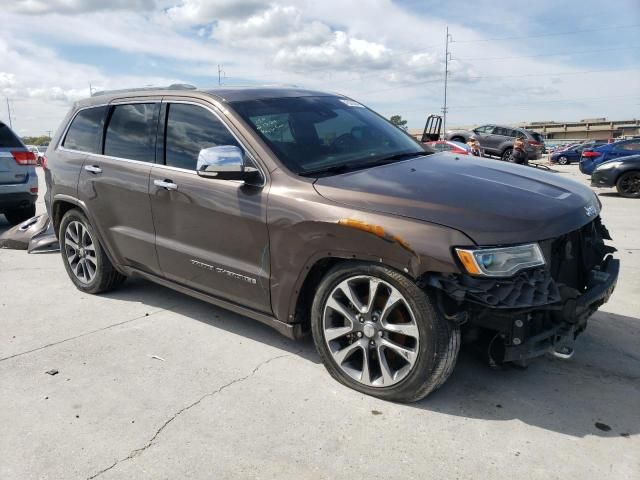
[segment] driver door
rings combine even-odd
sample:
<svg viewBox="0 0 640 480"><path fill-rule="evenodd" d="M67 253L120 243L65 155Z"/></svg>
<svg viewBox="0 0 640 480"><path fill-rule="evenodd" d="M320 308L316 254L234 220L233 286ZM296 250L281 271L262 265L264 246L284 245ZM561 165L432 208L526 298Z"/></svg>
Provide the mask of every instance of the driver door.
<svg viewBox="0 0 640 480"><path fill-rule="evenodd" d="M151 171L150 186L151 205L156 234L156 246L161 270L166 278L196 290L237 303L262 312L271 312L269 289L270 266L269 241L266 222L267 188L263 186L251 186L239 181L204 178L195 173L200 150L214 146L234 145L246 150L213 109L204 103L165 100L161 113L162 151Z"/></svg>

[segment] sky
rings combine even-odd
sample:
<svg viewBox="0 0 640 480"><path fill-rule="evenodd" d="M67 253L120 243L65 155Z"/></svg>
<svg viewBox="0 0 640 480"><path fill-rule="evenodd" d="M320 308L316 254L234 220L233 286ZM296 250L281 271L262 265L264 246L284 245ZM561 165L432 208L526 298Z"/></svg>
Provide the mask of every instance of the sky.
<svg viewBox="0 0 640 480"><path fill-rule="evenodd" d="M449 28L448 126L493 123L515 124L526 121L569 121L600 117L617 120L638 118L640 110L640 0L503 1L499 0L357 0L0 0L0 120L8 124L7 99L12 113L13 127L21 135L40 135L56 129L73 102L97 90L190 83L202 88L218 86L219 65L222 85L288 85L341 93L361 102L387 117L397 114L408 120L409 128L421 128L429 114L440 112L444 104L445 32Z"/></svg>

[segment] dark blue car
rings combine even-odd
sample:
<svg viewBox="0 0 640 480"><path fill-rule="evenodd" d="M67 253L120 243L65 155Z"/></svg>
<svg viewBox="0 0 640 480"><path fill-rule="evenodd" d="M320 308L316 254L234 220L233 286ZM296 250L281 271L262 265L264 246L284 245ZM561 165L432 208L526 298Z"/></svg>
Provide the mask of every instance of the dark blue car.
<svg viewBox="0 0 640 480"><path fill-rule="evenodd" d="M612 160L627 156L640 154L640 137L628 140L624 140L609 144L602 145L591 149L585 149L582 154L579 166L581 172L585 174L591 175L597 166L606 161Z"/></svg>

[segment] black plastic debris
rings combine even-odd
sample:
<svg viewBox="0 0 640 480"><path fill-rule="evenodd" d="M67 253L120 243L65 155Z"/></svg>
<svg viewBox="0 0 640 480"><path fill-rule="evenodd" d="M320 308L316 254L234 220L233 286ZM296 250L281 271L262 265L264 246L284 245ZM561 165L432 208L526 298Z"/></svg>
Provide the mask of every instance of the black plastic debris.
<svg viewBox="0 0 640 480"><path fill-rule="evenodd" d="M45 373L50 375L53 376L58 374L60 372L56 369L52 369L50 370L45 372Z"/></svg>

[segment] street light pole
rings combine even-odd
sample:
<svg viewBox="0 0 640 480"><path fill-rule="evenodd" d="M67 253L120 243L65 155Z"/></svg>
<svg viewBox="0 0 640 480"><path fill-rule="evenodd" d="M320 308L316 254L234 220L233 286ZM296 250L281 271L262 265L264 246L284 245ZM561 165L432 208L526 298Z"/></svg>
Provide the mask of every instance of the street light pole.
<svg viewBox="0 0 640 480"><path fill-rule="evenodd" d="M448 75L448 65L450 58L449 48L449 44L452 39L452 37L449 33L447 25L446 30L445 53L445 67L444 90L444 104L442 109L443 117L443 129L442 133L443 137L446 132L447 108L447 97Z"/></svg>
<svg viewBox="0 0 640 480"><path fill-rule="evenodd" d="M11 111L10 107L10 103L8 97L6 97L6 101L7 107L8 116L9 120L10 128L13 129L12 122Z"/></svg>

